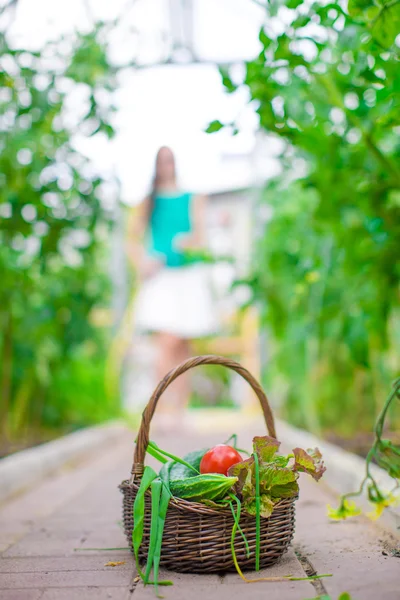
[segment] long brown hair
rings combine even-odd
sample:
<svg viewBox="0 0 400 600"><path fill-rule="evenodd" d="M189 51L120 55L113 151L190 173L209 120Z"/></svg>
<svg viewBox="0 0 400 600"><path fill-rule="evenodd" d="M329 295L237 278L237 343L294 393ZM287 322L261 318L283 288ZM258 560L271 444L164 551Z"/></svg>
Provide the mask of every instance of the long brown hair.
<svg viewBox="0 0 400 600"><path fill-rule="evenodd" d="M171 156L173 157L174 167L174 177L176 177L175 158L174 154L171 148L167 146L163 146L159 148L156 156L155 163L154 173L152 181L151 188L149 195L149 199L148 222L149 222L151 218L154 209L155 203L155 198L161 182L159 174L159 166L158 168L160 154L166 151L170 152Z"/></svg>

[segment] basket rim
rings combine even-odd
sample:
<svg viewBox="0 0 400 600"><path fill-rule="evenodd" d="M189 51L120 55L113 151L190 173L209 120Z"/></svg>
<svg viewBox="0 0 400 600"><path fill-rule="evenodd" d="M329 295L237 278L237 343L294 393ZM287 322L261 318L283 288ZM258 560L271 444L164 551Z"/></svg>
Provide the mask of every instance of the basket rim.
<svg viewBox="0 0 400 600"><path fill-rule="evenodd" d="M169 502L169 504L184 512L195 512L200 514L217 515L225 513L231 517L233 516L229 507L221 506L221 508L211 507L200 502L192 501L172 496ZM298 499L299 495L298 494L290 498L283 498L275 504L271 514L268 518L272 516L276 509L284 505L291 505ZM138 490L140 483L132 482L127 479L121 482L118 487L123 493L125 489L131 488ZM244 515L249 518L255 518L255 516L244 511ZM151 493L149 489L145 493L147 497L151 497Z"/></svg>

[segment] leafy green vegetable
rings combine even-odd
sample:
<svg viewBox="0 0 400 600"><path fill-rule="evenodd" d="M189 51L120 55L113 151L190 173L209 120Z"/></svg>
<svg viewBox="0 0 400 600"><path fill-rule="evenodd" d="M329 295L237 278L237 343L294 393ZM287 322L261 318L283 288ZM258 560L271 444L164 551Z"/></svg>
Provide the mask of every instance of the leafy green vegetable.
<svg viewBox="0 0 400 600"><path fill-rule="evenodd" d="M272 463L261 467L260 473L261 481L261 494L268 494L273 499L280 499L284 497L292 497L298 494L297 474L293 470Z"/></svg>
<svg viewBox="0 0 400 600"><path fill-rule="evenodd" d="M309 449L307 453L305 450L296 447L293 451L295 462L293 469L296 471L300 471L305 472L309 474L317 481L321 478L326 469L322 461L322 456L318 448L313 449Z"/></svg>
<svg viewBox="0 0 400 600"><path fill-rule="evenodd" d="M253 438L253 455L248 459L234 465L229 469L228 474L239 478L235 487L236 492L242 499L242 507L249 514L257 516L258 512L262 517L266 518L270 516L276 503L282 499L295 497L298 493L299 487L297 482L299 471L303 471L311 475L314 479L319 480L325 470L318 450L309 450L309 453L297 448L290 454L286 456L276 454L280 445L278 441L268 436ZM257 480L258 476L260 492L258 501L257 498ZM256 456L258 464L258 475L257 474ZM289 464L292 458L294 460L293 464Z"/></svg>
<svg viewBox="0 0 400 600"><path fill-rule="evenodd" d="M253 446L254 452L256 452L260 461L263 462L271 462L279 449L280 445L280 442L273 438L268 436L261 437L257 436L253 438Z"/></svg>

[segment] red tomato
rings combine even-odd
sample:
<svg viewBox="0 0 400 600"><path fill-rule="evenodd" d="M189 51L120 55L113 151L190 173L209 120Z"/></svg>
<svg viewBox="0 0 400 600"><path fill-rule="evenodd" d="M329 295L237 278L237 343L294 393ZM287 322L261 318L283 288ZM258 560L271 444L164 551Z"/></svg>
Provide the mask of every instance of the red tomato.
<svg viewBox="0 0 400 600"><path fill-rule="evenodd" d="M226 475L229 468L233 465L243 460L241 456L236 449L230 446L222 444L219 444L204 454L200 464L200 474L213 473L217 473Z"/></svg>

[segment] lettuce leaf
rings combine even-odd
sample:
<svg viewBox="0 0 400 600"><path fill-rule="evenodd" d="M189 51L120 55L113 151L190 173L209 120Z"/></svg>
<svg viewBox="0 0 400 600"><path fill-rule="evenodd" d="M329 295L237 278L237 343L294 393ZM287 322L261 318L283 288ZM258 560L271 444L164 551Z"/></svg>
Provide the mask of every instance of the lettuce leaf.
<svg viewBox="0 0 400 600"><path fill-rule="evenodd" d="M253 473L254 469L254 458L250 457L232 466L228 469L228 476L231 477L236 476L238 480L234 487L237 493L241 493L244 486L249 473Z"/></svg>
<svg viewBox="0 0 400 600"><path fill-rule="evenodd" d="M319 449L305 451L299 448L294 449L292 454L285 456L277 454L281 443L268 436L258 436L253 439L253 449L258 458L259 465L261 516L267 518L272 512L274 506L282 499L295 497L299 491L298 481L300 471L308 473L316 480L320 479L325 469ZM232 466L228 472L228 476L236 476L238 480L235 486L235 492L241 498L244 510L249 514L256 515L256 497L255 460L253 456Z"/></svg>
<svg viewBox="0 0 400 600"><path fill-rule="evenodd" d="M310 475L317 481L321 478L326 469L322 460L322 456L318 448L313 449L309 449L306 451L300 448L295 448L293 451L295 462L292 468L295 471L308 473Z"/></svg>
<svg viewBox="0 0 400 600"><path fill-rule="evenodd" d="M253 451L257 453L260 462L272 462L280 446L280 442L274 438L267 436L259 437L261 436L257 436L253 438Z"/></svg>
<svg viewBox="0 0 400 600"><path fill-rule="evenodd" d="M270 497L278 500L284 497L293 497L298 493L297 474L290 469L281 467L274 464L268 465L260 465L260 490L261 494L266 494Z"/></svg>
<svg viewBox="0 0 400 600"><path fill-rule="evenodd" d="M274 507L274 502L266 495L260 495L260 516L267 518L271 515ZM242 506L247 513L251 515L256 515L256 501L254 497L250 497L243 501Z"/></svg>

